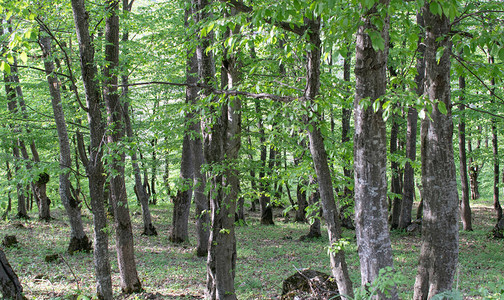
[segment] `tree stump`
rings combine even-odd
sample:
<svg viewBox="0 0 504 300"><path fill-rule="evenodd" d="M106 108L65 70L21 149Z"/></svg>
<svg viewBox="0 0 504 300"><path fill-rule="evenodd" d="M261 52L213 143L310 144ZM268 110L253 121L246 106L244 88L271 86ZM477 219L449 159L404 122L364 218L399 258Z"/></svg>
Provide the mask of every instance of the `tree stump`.
<svg viewBox="0 0 504 300"><path fill-rule="evenodd" d="M21 285L17 276L14 272L7 259L4 252L0 248L0 291L4 297L1 299L9 299L22 300L26 299L22 294L23 290Z"/></svg>
<svg viewBox="0 0 504 300"><path fill-rule="evenodd" d="M307 300L324 299L340 299L336 281L332 276L321 272L309 269L303 269L284 280L282 290L282 300L299 299Z"/></svg>

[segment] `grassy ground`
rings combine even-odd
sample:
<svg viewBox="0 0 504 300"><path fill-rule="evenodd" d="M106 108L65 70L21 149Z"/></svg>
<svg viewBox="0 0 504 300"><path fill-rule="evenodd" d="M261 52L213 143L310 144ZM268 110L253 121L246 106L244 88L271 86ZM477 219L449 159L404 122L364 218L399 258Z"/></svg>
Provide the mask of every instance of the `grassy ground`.
<svg viewBox="0 0 504 300"><path fill-rule="evenodd" d="M20 278L28 299L85 299L94 295L94 283L92 254L79 253L71 256L65 253L69 229L61 210L53 210L54 222L42 223L35 220L27 221L14 220L0 223L1 235L16 235L19 242L19 247L4 249L8 259ZM275 226L260 226L256 214L250 213L247 220L248 226L237 227L238 257L236 279L236 287L239 299L275 299L279 297L283 280L295 272L296 268L311 268L330 274L326 236L310 242L301 242L297 239L308 232L308 225L285 222L283 217L277 216ZM204 290L206 260L194 256L194 224L191 224L191 243L180 246L169 243L168 238L171 222L171 205L159 205L152 208L154 222L160 236L154 237L141 236L141 217L138 207L132 207L137 263L140 277L146 293L127 296L119 295L119 274L114 254L114 238L111 234L111 256L114 288L118 299L187 299L202 298ZM460 233L460 260L456 281L457 289L463 294L465 299L504 299L504 241L489 239L489 233L494 224L491 202L480 201L473 206L474 220L474 231ZM411 299L420 244L420 235L397 232L391 232L396 269L400 272L402 278L398 285L402 299ZM354 232L345 230L344 235L351 243L347 250L347 259L354 283L360 282L357 250ZM45 263L45 256L54 253L61 255L56 262ZM91 216L87 212L83 218L90 233Z"/></svg>

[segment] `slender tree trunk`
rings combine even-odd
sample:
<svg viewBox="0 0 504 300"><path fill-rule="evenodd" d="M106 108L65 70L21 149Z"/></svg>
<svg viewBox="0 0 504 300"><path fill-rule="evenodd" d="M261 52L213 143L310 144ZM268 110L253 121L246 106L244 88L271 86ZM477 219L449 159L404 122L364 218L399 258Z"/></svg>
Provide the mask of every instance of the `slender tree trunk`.
<svg viewBox="0 0 504 300"><path fill-rule="evenodd" d="M324 144L324 139L320 129L319 124L322 120L316 110L311 119L306 118L306 124L308 128L309 147L312 157L319 188L323 212L327 227L330 247L339 242L341 238L341 227L339 217L339 212L336 206L330 170L327 155ZM312 19L305 18L311 51L307 51L307 63L306 67L307 75L307 81L304 96L305 101L311 106L313 106L315 99L318 95L320 86L320 69L321 51L320 28L320 17ZM340 294L345 295L352 299L353 295L352 284L350 280L343 250L329 252L330 256L332 273L336 280Z"/></svg>
<svg viewBox="0 0 504 300"><path fill-rule="evenodd" d="M399 221L401 208L401 195L400 172L399 165L394 158L391 162L391 171L392 175L391 186L391 192L393 195L391 200L392 204L391 223L391 229L397 229L399 225ZM390 144L390 154L393 155L398 151L398 143L399 125L396 119L398 115L394 115L393 118L391 131Z"/></svg>
<svg viewBox="0 0 504 300"><path fill-rule="evenodd" d="M386 138L386 126L382 114L381 105L379 111L374 111L371 106L363 107L360 100L368 98L372 103L385 94L386 86L386 71L389 39L388 34L389 20L388 16L383 19L384 24L381 35L384 40L384 50L375 51L366 30L376 30L372 24L371 19L377 13L375 5L366 15L363 25L359 27L357 35L355 76L356 74L356 95L354 103L355 110L354 165L356 216L356 231L361 267L361 278L362 286L373 282L378 276L381 269L393 266L393 261L387 219ZM395 285L388 289L388 297L384 292L380 292L372 299L397 299L398 297ZM380 1L386 7L389 1Z"/></svg>
<svg viewBox="0 0 504 300"><path fill-rule="evenodd" d="M71 195L71 183L69 177L69 171L72 163L71 158L71 152L70 145L64 113L62 105L60 89L61 83L54 73L54 64L51 58L51 38L47 36L39 38L39 42L44 56L44 65L51 96L51 102L58 134L58 138L60 153L60 167L61 171L59 177L59 194L68 216L71 230L70 237L70 243L67 250L71 255L77 251L92 251L92 246L84 230L82 221L80 203Z"/></svg>
<svg viewBox="0 0 504 300"><path fill-rule="evenodd" d="M128 202L126 191L124 171L125 155L124 151L118 148L120 143L123 141L125 134L122 106L119 100L119 95L117 89L118 76L114 73L119 65L119 18L117 14L119 4L119 0L107 0L107 17L105 23L105 60L107 64L104 69L104 98L106 106L108 118L108 124L111 129L107 134L109 148L114 149L112 154L113 158L109 166L111 170L110 183L110 194L114 211L116 238L116 246L118 263L121 280L121 288L124 293L132 293L141 291L142 287L137 273L135 260L132 227L129 211Z"/></svg>
<svg viewBox="0 0 504 300"><path fill-rule="evenodd" d="M320 207L320 193L318 188L309 196L309 204L314 208L320 208L318 209L314 209L308 218L312 218L308 234L300 237L301 242L302 240L317 238L321 237L321 223L320 218L322 210ZM310 184L317 184L317 181L313 178L310 179Z"/></svg>
<svg viewBox="0 0 504 300"><path fill-rule="evenodd" d="M468 231L472 231L472 223L471 210L469 200L469 185L467 171L466 143L466 128L465 117L464 113L465 109L464 103L458 106L460 111L459 130L458 143L459 141L459 160L460 164L459 169L461 184L461 194L460 207L461 217L463 225L463 230ZM463 103L464 99L465 85L466 85L464 76L459 76L459 87L461 91L462 95L460 97L459 101Z"/></svg>
<svg viewBox="0 0 504 300"><path fill-rule="evenodd" d="M2 220L6 220L8 215L10 212L12 208L12 200L11 195L11 191L9 188L7 195L8 201L7 206L4 212L1 217ZM11 184L12 178L12 171L10 165L8 161L6 161L6 178L8 183Z"/></svg>
<svg viewBox="0 0 504 300"><path fill-rule="evenodd" d="M418 271L414 288L414 299L429 299L439 293L452 290L458 259L458 224L459 216L457 184L452 140L453 136L453 125L451 112L450 81L450 57L452 46L450 38L450 21L446 15L435 15L431 12L429 2L425 2L422 11L426 28L425 43L426 47L425 56L426 71L425 80L425 92L432 104L432 113L422 121L421 135L422 159L422 180L424 204L423 203L422 242ZM439 59L438 49L445 49Z"/></svg>
<svg viewBox="0 0 504 300"><path fill-rule="evenodd" d="M418 116L418 110L412 106L408 108L407 125L406 150L406 157L408 160L405 165L404 170L404 182L401 206L401 210L398 229L406 229L411 224L413 203L414 201L415 189L414 170L410 162L414 162L416 158L417 128ZM415 91L418 96L422 96L424 92L425 64L424 54L425 52L425 47L422 36L419 36L417 47L418 56L416 63L417 74L415 77L416 89ZM420 28L424 28L424 23L422 13L417 13L417 24Z"/></svg>
<svg viewBox="0 0 504 300"><path fill-rule="evenodd" d="M111 279L108 246L107 222L104 203L104 186L105 180L102 159L103 152L102 148L104 136L104 123L101 112L103 106L97 80L97 69L94 59L94 47L91 41L88 24L88 17L89 15L84 6L84 0L71 0L74 20L79 45L81 70L86 97L87 109L90 134L89 159L81 147L80 155L87 172L89 181L89 189L93 214L94 232L94 259L95 273L97 285L97 294L98 298L107 300L112 299L112 284Z"/></svg>
<svg viewBox="0 0 504 300"><path fill-rule="evenodd" d="M17 213L16 217L23 219L29 219L26 207L26 199L25 188L19 181L16 185L17 195ZM9 83L13 83L13 79L5 74L4 76L6 95L8 102L8 108L11 113L15 113L17 104L16 99L16 92ZM20 171L22 162L19 148L18 143L18 138L12 144L12 148L14 160L14 165L15 175L18 175ZM19 129L14 126L10 128L16 133Z"/></svg>
<svg viewBox="0 0 504 300"><path fill-rule="evenodd" d="M503 237L502 231L504 230L503 210L499 198L499 173L500 173L498 149L498 143L497 122L495 118L492 118L491 122L492 134L493 163L494 171L493 196L493 202L494 208L496 215L496 225L494 228L494 237ZM496 102L495 101L495 78L491 78L491 84L492 88L491 91L492 103ZM494 64L494 57L490 55L489 60L489 64Z"/></svg>
<svg viewBox="0 0 504 300"><path fill-rule="evenodd" d="M341 206L340 215L341 222L343 227L353 230L355 229L355 226L351 216L354 214L351 209L354 205L354 192L348 187L351 185L351 181L344 185L343 196L343 205ZM342 128L341 126L342 143L345 148L349 142L351 137L350 132L350 123L352 111L349 107L343 107L342 110ZM349 83L351 78L351 51L348 51L347 55L344 60L343 72L344 80L345 82ZM346 179L346 180L350 181L353 176L353 171L350 167L351 162L345 162L343 169L343 173Z"/></svg>
<svg viewBox="0 0 504 300"><path fill-rule="evenodd" d="M158 235L156 229L152 223L152 219L149 207L149 197L143 185L142 186L141 171L138 163L137 152L135 148L131 153L131 158L135 182L135 192L142 208L143 226L143 235L152 236ZM126 134L129 140L133 140L134 136L129 111L130 112L128 94L129 90L128 87L129 79L128 75L121 75L122 89L121 97L123 102L123 115ZM123 10L125 12L130 12L134 0L122 0ZM129 38L129 32L125 31L122 36L122 41L127 42ZM127 52L125 48L124 52Z"/></svg>
<svg viewBox="0 0 504 300"><path fill-rule="evenodd" d="M259 102L256 102L256 112L258 116L258 122L260 149L260 163L261 163L259 175L259 198L260 210L261 216L260 221L262 225L274 225L273 214L272 207L270 201L270 197L266 194L268 183L266 178L267 154L265 131L263 121L261 116L262 112Z"/></svg>

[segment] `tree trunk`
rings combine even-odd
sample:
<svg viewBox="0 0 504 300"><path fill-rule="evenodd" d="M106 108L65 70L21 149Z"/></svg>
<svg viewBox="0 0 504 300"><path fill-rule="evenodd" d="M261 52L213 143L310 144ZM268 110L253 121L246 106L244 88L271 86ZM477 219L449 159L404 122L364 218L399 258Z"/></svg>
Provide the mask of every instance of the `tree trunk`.
<svg viewBox="0 0 504 300"><path fill-rule="evenodd" d="M262 111L259 102L256 102L256 112L258 116L258 124L260 148L260 159L259 186L259 200L261 217L260 218L260 223L263 225L274 225L273 214L272 207L270 201L270 197L266 195L267 188L269 185L266 178L267 154L266 142L264 125L262 119Z"/></svg>
<svg viewBox="0 0 504 300"><path fill-rule="evenodd" d="M93 214L94 236L94 259L95 273L97 285L97 294L98 298L107 300L112 299L112 287L108 247L108 243L107 222L104 204L104 184L105 180L102 159L103 152L102 147L102 141L104 134L105 125L101 114L101 110L103 106L100 95L97 79L97 70L94 59L94 47L91 41L88 24L88 17L89 15L84 6L84 0L72 0L71 2L75 26L79 45L80 55L80 63L86 98L89 127L90 133L89 160L81 147L80 156L85 166L89 181L89 189Z"/></svg>
<svg viewBox="0 0 504 300"><path fill-rule="evenodd" d="M344 186L343 195L343 203L340 210L340 217L342 226L349 229L354 230L355 226L351 216L354 214L351 209L354 205L354 196L353 191L348 187L352 184L351 180L353 176L353 171L350 167L351 162L349 161L344 163L343 172L346 181L350 181ZM342 138L341 140L344 148L350 141L350 122L351 118L352 110L346 107L342 107L342 124L341 130ZM350 83L351 63L351 51L348 51L347 55L344 60L343 72L344 80L345 82Z"/></svg>
<svg viewBox="0 0 504 300"><path fill-rule="evenodd" d="M386 144L386 126L383 119L381 106L376 112L369 104L366 108L361 101L368 98L372 104L385 94L387 81L386 72L389 39L388 34L389 18L382 19L384 25L380 34L384 41L384 49L379 51L373 50L371 38L367 33L368 30L377 30L372 24L371 19L377 14L376 6L369 11L364 20L364 24L359 27L357 35L355 72L356 78L355 116L354 157L355 199L356 205L355 210L356 234L361 266L361 282L363 287L373 282L378 276L381 269L393 266L393 261L387 219L387 213ZM398 299L396 287L392 286L388 290L388 297L382 290L373 299ZM385 8L389 1L379 1Z"/></svg>
<svg viewBox="0 0 504 300"><path fill-rule="evenodd" d="M149 207L149 197L142 183L141 172L139 165L138 166L137 150L133 149L131 152L131 158L135 182L135 186L134 187L137 197L142 209L143 225L143 235L152 236L158 235L156 229L152 223L152 219ZM130 110L129 106L128 91L129 93L128 85L129 79L128 75L122 75L122 90L121 97L124 102L123 107L123 111L124 125L126 130L126 134L129 140L133 140L134 136L129 112ZM129 2L129 0L122 0L123 8L123 12L130 12L133 1ZM129 34L126 30L122 36L122 41L127 42L129 38ZM124 52L127 52L125 48Z"/></svg>
<svg viewBox="0 0 504 300"><path fill-rule="evenodd" d="M105 57L106 65L104 69L104 98L106 106L108 118L108 125L111 129L107 134L108 143L109 147L113 152L109 154L113 157L107 168L111 169L110 184L110 194L114 211L116 238L116 246L118 263L121 280L121 288L124 293L132 293L141 291L142 287L137 273L135 260L132 227L129 211L126 191L124 171L125 159L125 152L118 148L120 143L124 140L125 132L122 108L117 90L118 77L114 72L118 68L119 62L119 18L117 14L119 4L119 0L106 0L108 14L105 23Z"/></svg>
<svg viewBox="0 0 504 300"><path fill-rule="evenodd" d="M16 217L23 219L29 219L26 207L26 199L25 190L22 184L18 182L16 183L17 197L17 212ZM16 103L16 99L15 90L7 83L11 82L10 76L5 75L4 76L6 95L8 102L8 107L10 112L15 111ZM16 176L20 171L21 158L17 140L12 142L12 147L14 162L14 170ZM13 131L17 131L18 129L14 127L11 127Z"/></svg>
<svg viewBox="0 0 504 300"><path fill-rule="evenodd" d="M8 261L4 252L0 248L0 291L4 299L22 300L27 299L23 295L23 289L18 277L15 273Z"/></svg>
<svg viewBox="0 0 504 300"><path fill-rule="evenodd" d="M451 290L458 261L458 221L459 217L457 183L452 140L453 136L453 127L451 111L450 84L450 57L452 45L450 38L450 21L446 15L435 15L431 12L429 2L425 2L422 12L424 17L426 33L424 42L426 46L425 57L426 70L425 81L425 92L432 104L432 113L422 121L421 129L423 205L422 240L418 271L414 288L414 299L429 299L439 293ZM438 49L445 49L439 59Z"/></svg>
<svg viewBox="0 0 504 300"><path fill-rule="evenodd" d="M204 156L207 163L210 167L210 176L209 181L211 222L208 246L207 271L207 281L205 293L207 299L236 299L234 283L236 260L235 216L238 191L238 173L234 166L237 159L240 146L241 117L239 113L241 104L238 97L230 97L225 101L221 101L206 118L204 125ZM215 74L214 63L212 53L206 51L213 37L210 33L204 37L200 36L196 52L200 82L210 86L214 84ZM192 0L191 3L195 9L194 15L196 24L206 21L208 14L206 8L210 3L205 0ZM237 73L234 59L228 57L224 62L226 73L221 76L228 76L228 88L232 88L237 79ZM203 90L203 97L210 95L210 91ZM217 109L219 113L215 115Z"/></svg>
<svg viewBox="0 0 504 300"><path fill-rule="evenodd" d="M189 241L188 230L188 223L192 194L193 174L194 166L193 168L194 161L192 157L191 157L193 153L191 148L190 133L186 132L183 139L181 163L180 176L180 185L177 194L173 199L174 206L173 208L172 229L169 240L175 243L181 243ZM191 113L187 113L185 119L187 124L192 121L193 117ZM189 101L187 98L186 103Z"/></svg>
<svg viewBox="0 0 504 300"><path fill-rule="evenodd" d="M310 223L309 233L300 237L301 241L308 239L318 238L321 237L321 222L320 218L321 214L320 201L320 193L318 188L309 196L309 203L312 208L312 212L309 217L311 224ZM314 178L311 178L310 183L313 184L318 184Z"/></svg>
<svg viewBox="0 0 504 300"><path fill-rule="evenodd" d="M334 193L327 155L324 144L324 140L319 125L322 120L316 110L311 119L306 118L306 124L308 128L309 147L312 157L319 188L323 212L327 227L330 247L340 242L341 236L341 228L339 218L339 213L335 201ZM321 51L320 28L320 17L312 19L305 18L311 51L307 51L307 81L304 93L304 100L313 108L315 99L318 95L320 86L320 69ZM352 284L349 276L343 249L338 251L330 251L330 256L332 273L336 280L340 294L353 298L353 294Z"/></svg>
<svg viewBox="0 0 504 300"><path fill-rule="evenodd" d="M469 185L467 171L466 143L466 137L465 139L466 129L465 116L464 114L465 108L464 104L460 104L459 107L460 113L458 143L459 141L459 160L460 164L459 169L461 185L461 192L460 209L462 222L463 226L463 230L468 231L472 231L472 223L471 210L469 200ZM459 87L462 93L460 97L459 101L463 103L465 99L464 95L465 89L465 77L460 75L459 80Z"/></svg>
<svg viewBox="0 0 504 300"><path fill-rule="evenodd" d="M414 162L416 158L417 128L418 116L418 110L412 106L408 108L407 125L406 150L406 155L407 161L404 168L404 177L403 190L400 215L398 228L405 229L411 224L412 217L412 213L415 191L415 179L414 170L410 162ZM415 77L416 89L416 93L418 96L422 96L424 92L425 65L424 55L425 51L425 46L423 42L422 36L419 36L417 47L418 56L416 63L417 74ZM421 13L417 13L417 24L420 28L424 27L423 17Z"/></svg>
<svg viewBox="0 0 504 300"><path fill-rule="evenodd" d="M401 195L400 172L399 165L394 157L391 161L391 174L392 172L391 188L392 200L391 227L393 229L397 229L399 225L399 221L401 209ZM396 119L398 115L393 115L392 120L393 118L392 124L390 140L390 154L393 156L398 150L398 143L399 125Z"/></svg>

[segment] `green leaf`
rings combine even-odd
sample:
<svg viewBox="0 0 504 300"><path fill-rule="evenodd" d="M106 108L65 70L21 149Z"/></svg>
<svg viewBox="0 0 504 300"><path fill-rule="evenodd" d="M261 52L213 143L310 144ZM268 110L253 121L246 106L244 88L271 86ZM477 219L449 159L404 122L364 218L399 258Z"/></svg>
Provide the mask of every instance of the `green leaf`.
<svg viewBox="0 0 504 300"><path fill-rule="evenodd" d="M430 2L429 7L432 14L441 16L442 14L442 9L439 4L439 3L435 1L431 1L433 2Z"/></svg>
<svg viewBox="0 0 504 300"><path fill-rule="evenodd" d="M445 48L443 47L439 47L436 51L436 60L438 64L444 53Z"/></svg>
<svg viewBox="0 0 504 300"><path fill-rule="evenodd" d="M20 57L21 61L25 64L27 63L28 58L27 53L23 51L22 53L21 51Z"/></svg>
<svg viewBox="0 0 504 300"><path fill-rule="evenodd" d="M439 111L440 112L445 115L447 114L447 110L446 106L444 102L440 101L437 106Z"/></svg>
<svg viewBox="0 0 504 300"><path fill-rule="evenodd" d="M385 47L385 42L383 38L380 33L374 30L370 30L368 33L369 36L371 40L373 49L376 51L383 51Z"/></svg>
<svg viewBox="0 0 504 300"><path fill-rule="evenodd" d="M0 71L3 71L10 75L11 69L10 65L7 63L3 61L0 64Z"/></svg>

